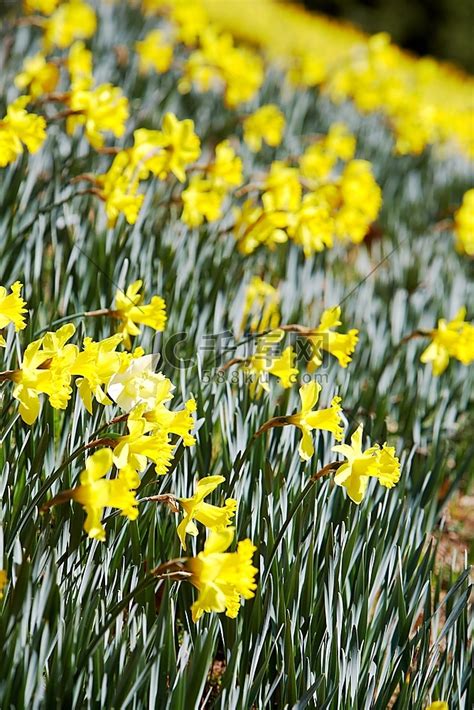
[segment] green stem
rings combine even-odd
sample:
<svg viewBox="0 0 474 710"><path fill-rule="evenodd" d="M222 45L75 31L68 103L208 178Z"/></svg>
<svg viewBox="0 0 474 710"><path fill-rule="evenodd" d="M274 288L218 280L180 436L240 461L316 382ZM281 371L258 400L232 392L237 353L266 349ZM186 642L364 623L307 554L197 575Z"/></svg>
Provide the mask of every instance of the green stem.
<svg viewBox="0 0 474 710"><path fill-rule="evenodd" d="M75 313L68 315L62 317L53 321L47 326L36 332L33 337L37 337L41 335L46 332L53 327L69 321L75 319L85 317L95 317L104 315L113 317L117 317L116 312L105 308L100 310L81 312Z"/></svg>

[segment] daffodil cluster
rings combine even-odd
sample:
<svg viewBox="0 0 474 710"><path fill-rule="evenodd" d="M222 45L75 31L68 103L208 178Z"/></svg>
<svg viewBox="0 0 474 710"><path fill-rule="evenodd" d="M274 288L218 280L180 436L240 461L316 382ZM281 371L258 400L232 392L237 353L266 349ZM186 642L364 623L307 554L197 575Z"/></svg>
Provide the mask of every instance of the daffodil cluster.
<svg viewBox="0 0 474 710"><path fill-rule="evenodd" d="M150 463L154 464L156 473L160 475L167 473L173 459L176 441L180 437L184 446L193 446L195 442L193 434L195 403L192 398L187 401L183 409L173 411L168 407L173 395L174 387L169 379L153 370L153 356L144 356L136 358L122 357L114 349L122 336L113 336L94 349L95 358L89 362L87 350L78 354L71 372L82 375L77 385L82 396L81 386L86 388L86 406L91 403L92 394L102 403L116 404L123 414L116 418L117 422L126 421L127 433L110 432L94 441L90 446L103 447L86 460L86 469L80 478L80 486L68 492L63 492L53 501L53 505L69 499L75 500L83 505L87 513L85 529L90 537L105 540L105 532L100 521L104 507L118 507L130 519L136 519L138 512L134 491L140 485L141 475ZM113 479L104 478L114 464L119 474ZM96 344L88 342L89 349Z"/></svg>
<svg viewBox="0 0 474 710"><path fill-rule="evenodd" d="M253 99L263 82L264 74L264 63L260 54L245 46L236 46L232 35L210 22L206 9L200 0L191 3L186 0L166 0L162 1L144 0L142 4L145 12L159 17L161 21L159 29L154 29L141 41L136 44L136 50L139 56L139 66L142 71L154 70L159 73L165 72L172 67L173 46L177 44L183 45L188 54L183 66L180 70L179 90L183 93L187 93L193 89L200 92L207 92L211 90L222 93L226 105L230 108L234 108Z"/></svg>
<svg viewBox="0 0 474 710"><path fill-rule="evenodd" d="M64 324L59 330L49 332L29 344L24 351L21 363L18 368L1 374L1 382L10 381L14 384L13 396L19 403L19 413L24 422L32 426L40 414L41 395L46 395L51 406L56 409L66 409L72 394L72 380L75 376L78 392L87 410L92 414L92 403L94 399L101 405L113 404L108 392L109 387L114 382L113 378L127 372L132 360L141 356L144 352L138 348L133 354L117 351L119 345L131 346L131 337L140 334L139 325L145 325L157 331L163 331L166 320L165 302L161 297L154 296L149 304L143 304L143 296L139 293L142 283L139 279L124 292L117 290L115 307L84 315L103 315L112 317L121 323L120 333L96 342L86 336L82 349L69 342L77 330L73 323ZM12 323L18 331L25 327L26 302L21 298L22 283L17 282L12 285L10 294L4 287L0 287L0 329ZM6 346L5 338L0 333L0 346Z"/></svg>
<svg viewBox="0 0 474 710"><path fill-rule="evenodd" d="M113 308L88 313L83 316L107 316L120 322L120 332L97 342L86 336L81 349L70 341L75 334L75 326L69 322L56 331L50 331L25 347L20 367L0 374L0 383L13 382L13 396L19 403L19 413L25 423L32 425L40 413L41 397L46 396L51 406L59 410L66 409L73 395L74 382L86 410L92 415L95 400L101 406L114 405L120 413L98 431L105 433L85 444L79 451L99 449L86 458L84 468L75 487L61 491L46 504L45 509L70 501L80 504L86 513L84 529L89 538L105 542L106 534L103 519L105 508L115 509L132 522L139 516L137 493L144 472L151 463L159 476L169 472L179 439L186 448L195 445L194 429L196 404L193 398L187 400L182 409L170 409L174 388L171 380L155 370L155 357L138 348L132 353L117 349L124 343L130 348L132 338L140 333L139 325L162 331L166 320L165 302L155 295L149 304L144 304L141 292L142 280L137 280L124 291L117 292ZM197 521L209 530L210 535L201 552L186 561L191 580L200 592L191 610L196 622L204 612L225 612L232 618L237 615L242 598L249 599L254 595L256 569L251 563L255 548L248 539L238 542L237 552L226 552L234 536L234 528L229 527L236 511L238 501L228 497L221 508L204 500L226 479L222 476L207 476L199 480L193 496L178 498L168 495L184 513L176 529L182 546L186 551L186 535L198 535ZM0 325L2 329L11 324L18 330L25 328L26 303L21 296L22 284L15 281L10 290L0 287ZM0 573L0 597L7 580L3 569ZM115 429L125 425L125 432ZM6 347L3 335L0 344Z"/></svg>
<svg viewBox="0 0 474 710"><path fill-rule="evenodd" d="M252 397L257 398L265 392L270 392L269 374L275 377L281 386L286 389L291 387L295 383L299 370L295 365L296 354L292 346L288 346L280 353L279 344L284 337L284 331L277 329L264 336L257 339L255 351L251 356L242 362L242 370L249 385L249 391Z"/></svg>
<svg viewBox="0 0 474 710"><path fill-rule="evenodd" d="M347 333L336 330L342 325L340 305L325 310L318 325L314 327L308 327L297 324L285 326L279 324L279 297L276 289L256 276L247 287L242 320L243 327L252 315L249 331L254 334L252 338L255 344L254 352L247 358L235 358L229 361L228 366L239 364L248 382L251 396L258 398L265 392L270 392L270 375L276 377L283 388L289 388L295 383L300 372L296 362L297 356L295 349L290 344L282 350L281 345L286 333L294 333L308 342L310 356L306 364L309 373L313 373L323 364L323 353L327 352L333 356L341 367L346 368L350 362L358 341L358 329L350 329ZM258 326L262 332L256 332Z"/></svg>
<svg viewBox="0 0 474 710"><path fill-rule="evenodd" d="M109 226L114 226L119 215L123 214L130 225L135 223L144 198L139 191L141 182L153 177L163 180L171 173L181 182L186 181L186 168L200 156L200 141L194 130L194 122L190 119L180 120L172 113L167 113L163 119L161 131L141 128L134 131L134 143L132 147L118 151L108 171L102 174L80 176L93 184L93 192L104 202Z"/></svg>
<svg viewBox="0 0 474 710"><path fill-rule="evenodd" d="M472 157L474 150L472 127L472 106L473 79L458 69L430 58L418 58L393 45L387 32L369 37L348 24L343 24L322 16L309 13L296 4L265 0L252 9L252 21L245 27L241 21L241 9L238 3L225 3L205 2L209 18L228 30L237 32L255 45L261 45L287 72L288 85L298 88L316 88L336 103L349 99L364 113L375 112L384 114L393 130L395 151L400 154L420 154L428 145L434 145L442 154L453 152Z"/></svg>
<svg viewBox="0 0 474 710"><path fill-rule="evenodd" d="M271 249L290 239L302 247L306 256L333 246L336 240L358 243L363 240L378 215L381 205L381 191L373 176L370 163L363 160L352 160L355 148L355 139L342 124L334 124L326 136L316 139L298 159L298 168L288 162L278 161L273 162L268 173L257 182L248 184L247 192L255 196L247 198L241 207L234 208L235 224L233 231L239 250L244 254L250 254L262 245Z"/></svg>
<svg viewBox="0 0 474 710"><path fill-rule="evenodd" d="M334 478L336 484L344 487L352 501L358 504L364 499L370 476L375 478L384 486L391 489L400 479L400 464L395 452L395 448L386 444L382 446L376 445L362 452L362 438L363 428L361 424L351 438L351 445L341 444L332 447L332 451L343 454L347 460L331 465L337 469ZM321 390L321 385L314 380L300 387L301 410L289 416L279 416L269 420L256 433L260 435L272 428L290 425L297 427L301 432L302 436L299 446L299 454L302 460L310 461L314 455L313 430L329 431L338 442L343 438L341 397L334 396L329 407L321 409L315 409Z"/></svg>

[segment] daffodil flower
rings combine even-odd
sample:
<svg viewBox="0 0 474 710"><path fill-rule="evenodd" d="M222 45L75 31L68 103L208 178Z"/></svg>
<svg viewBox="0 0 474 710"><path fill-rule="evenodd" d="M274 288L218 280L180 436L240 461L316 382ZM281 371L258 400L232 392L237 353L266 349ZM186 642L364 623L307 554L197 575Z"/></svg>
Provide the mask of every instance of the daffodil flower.
<svg viewBox="0 0 474 710"><path fill-rule="evenodd" d="M230 498L226 499L224 507L220 507L204 502L204 498L208 496L219 484L225 481L225 477L216 475L217 476L209 476L199 480L197 484L196 491L191 498L181 498L177 499L185 512L184 516L177 528L177 533L181 542L183 549L186 549L186 533L195 536L198 534L198 529L193 520L196 520L211 530L219 530L228 526L235 512L237 505L237 501Z"/></svg>
<svg viewBox="0 0 474 710"><path fill-rule="evenodd" d="M139 72L144 73L153 70L158 73L163 73L169 70L173 59L173 47L166 39L165 35L160 29L150 31L143 40L136 42L135 46L139 59Z"/></svg>
<svg viewBox="0 0 474 710"><path fill-rule="evenodd" d="M278 378L280 385L284 388L290 388L299 372L294 365L296 354L291 346L284 349L281 355L273 355L271 351L274 344L278 343L283 338L284 332L277 329L258 341L256 353L245 361L243 365L243 370L250 381L249 389L252 397L259 398L263 391L269 392L270 388L268 380L268 375L272 375Z"/></svg>
<svg viewBox="0 0 474 710"><path fill-rule="evenodd" d="M86 89L81 85L73 87L68 100L69 109L74 113L67 118L66 127L69 134L73 134L77 126L84 125L86 136L91 146L97 149L104 145L104 133L109 132L118 138L124 134L126 122L129 116L128 98L124 97L120 88L107 83L100 85L93 89Z"/></svg>
<svg viewBox="0 0 474 710"><path fill-rule="evenodd" d="M115 297L115 305L110 314L122 321L123 325L121 331L123 335L125 348L131 348L131 343L130 336L137 336L141 331L138 325L144 325L152 328L158 332L163 331L166 323L166 307L165 302L160 296L153 296L150 303L144 304L144 298L140 291L142 287L142 280L137 280L130 285L125 292L118 290Z"/></svg>
<svg viewBox="0 0 474 710"><path fill-rule="evenodd" d="M87 459L85 469L80 476L80 485L70 490L61 492L56 498L49 502L48 507L65 502L72 499L82 505L87 515L84 525L85 530L90 538L96 539L101 541L105 541L105 530L101 521L104 508L108 507L120 509L122 515L131 520L137 519L138 509L134 490L139 483L139 479L133 479L127 469L120 471L115 479L105 479L107 472L111 469L113 462L113 454L111 448L102 448Z"/></svg>
<svg viewBox="0 0 474 710"><path fill-rule="evenodd" d="M191 581L199 591L198 597L191 608L193 621L197 622L204 612L225 612L228 617L235 618L240 608L241 598L248 599L253 598L256 587L255 578L258 570L252 565L252 558L256 548L249 539L242 540L238 544L236 552L226 552L234 537L235 528L228 527L218 531L212 530L201 552L194 558L189 559L187 565L191 573Z"/></svg>
<svg viewBox="0 0 474 710"><path fill-rule="evenodd" d="M302 431L302 438L299 445L299 454L302 459L306 461L310 460L314 453L314 447L312 435L312 431L315 429L330 431L334 436L336 440L342 440L343 430L341 423L341 405L340 407L341 397L335 396L332 400L331 407L314 411L313 410L318 401L321 390L321 385L315 381L311 381L300 388L299 392L302 406L301 411L294 415L287 417L287 423L297 426Z"/></svg>
<svg viewBox="0 0 474 710"><path fill-rule="evenodd" d="M194 130L194 122L190 119L180 120L172 113L166 113L163 119L161 131L142 129L137 129L134 133L134 157L141 170L141 177L146 178L150 172L160 179L165 179L171 171L180 182L186 181L186 167L198 159L200 155L200 141Z"/></svg>
<svg viewBox="0 0 474 710"><path fill-rule="evenodd" d="M312 381L303 385L299 391L302 407L300 412L290 416L279 416L271 419L262 426L256 434L257 436L274 427L293 425L299 428L303 434L299 446L299 455L304 461L309 461L314 453L314 447L312 435L314 429L325 430L332 432L336 440L340 440L342 436L340 397L334 397L329 408L313 411L318 400L322 385L316 382Z"/></svg>
<svg viewBox="0 0 474 710"><path fill-rule="evenodd" d="M33 98L39 97L43 94L54 91L60 78L59 68L55 64L48 62L41 52L31 57L27 57L24 62L22 70L15 78L15 85L20 89L26 89Z"/></svg>
<svg viewBox="0 0 474 710"><path fill-rule="evenodd" d="M181 438L184 446L193 446L196 442L195 437L190 433L195 424L193 414L196 410L196 404L195 400L191 398L185 404L184 408L180 410L168 410L164 402L156 402L154 408L144 413L144 418L153 425L154 428L167 434L175 434Z"/></svg>
<svg viewBox="0 0 474 710"><path fill-rule="evenodd" d="M90 338L85 338L83 350L78 354L71 371L73 375L79 375L76 383L80 395L88 412L92 414L92 401L94 397L101 405L107 405L113 403L106 393L107 386L113 375L119 371L122 365L121 354L116 352L116 348L122 341L122 334L117 334L96 343Z"/></svg>
<svg viewBox="0 0 474 710"><path fill-rule="evenodd" d="M354 329L349 330L348 333L342 333L332 330L341 325L341 309L339 305L324 311L319 325L312 332L308 337L313 349L312 357L308 364L308 371L311 372L318 368L322 363L322 350L326 350L337 359L341 367L346 367L351 360L351 356L355 349L358 339L358 330Z"/></svg>
<svg viewBox="0 0 474 710"><path fill-rule="evenodd" d="M246 289L241 326L241 330L243 330L250 316L250 329L253 333L258 330L265 331L269 329L276 328L280 320L280 296L277 289L270 284L265 282L258 276L252 278Z"/></svg>
<svg viewBox="0 0 474 710"><path fill-rule="evenodd" d="M127 421L128 434L117 439L117 443L114 449L114 464L120 469L129 468L140 472L144 471L149 460L155 463L155 470L158 475L165 475L172 462L174 446L169 441L168 432L157 429L144 418L146 405L139 405L129 413Z"/></svg>
<svg viewBox="0 0 474 710"><path fill-rule="evenodd" d="M222 206L225 194L212 180L202 177L198 175L194 175L191 179L188 187L182 192L183 210L181 218L189 227L199 227L204 221L211 222L218 220L222 214Z"/></svg>
<svg viewBox="0 0 474 710"><path fill-rule="evenodd" d="M400 468L399 461L395 454L395 449L386 445L382 447L372 446L362 452L362 438L363 428L361 424L351 437L351 445L343 444L332 447L332 451L342 454L346 459L338 469L334 477L335 484L345 487L352 501L358 504L362 501L365 495L370 477L376 477L381 484L388 488L393 487L398 481L400 477Z"/></svg>
<svg viewBox="0 0 474 710"><path fill-rule="evenodd" d="M49 51L54 47L65 48L70 46L75 39L87 39L93 35L96 29L97 25L96 15L94 9L87 3L82 0L70 0L61 4L51 15L44 24L44 34L43 38L45 50ZM53 4L47 0L39 0L41 5L48 6ZM33 0L36 5L38 0ZM31 4L32 0L28 0Z"/></svg>
<svg viewBox="0 0 474 710"><path fill-rule="evenodd" d="M229 140L225 140L217 144L215 151L215 160L206 167L206 174L211 178L214 185L221 190L226 190L241 185L243 180L243 175L242 173L243 167L241 158L237 156Z"/></svg>
<svg viewBox="0 0 474 710"><path fill-rule="evenodd" d="M31 96L21 96L8 106L6 115L0 121L0 168L12 163L23 153L24 147L31 153L37 152L46 139L46 120L41 116L27 112L25 107L30 102Z"/></svg>
<svg viewBox="0 0 474 710"><path fill-rule="evenodd" d="M285 127L285 117L281 110L273 103L262 106L244 120L243 126L244 136L244 140L252 152L260 152L263 142L272 147L276 147L280 145Z"/></svg>
<svg viewBox="0 0 474 710"><path fill-rule="evenodd" d="M474 326L470 323L465 321L466 313L466 308L462 307L451 321L440 319L438 323L438 328L431 330L432 341L422 354L420 359L423 364L431 363L434 376L441 375L448 366L450 357L457 359L463 364L467 365L474 361Z"/></svg>
<svg viewBox="0 0 474 710"><path fill-rule="evenodd" d="M8 295L6 287L0 286L0 331L4 328L11 322L14 326L16 331L22 330L26 327L26 323L24 314L27 313L26 303L21 296L21 291L23 286L18 280L10 287L11 293ZM5 347L6 343L4 337L0 332L0 347Z"/></svg>
<svg viewBox="0 0 474 710"><path fill-rule="evenodd" d="M65 409L72 393L72 389L70 385L73 367L78 354L78 347L67 342L75 332L74 324L66 324L55 332L48 332L45 336L29 344L24 353L21 367L11 373L11 378L15 384L12 396L20 402L19 412L24 422L30 425L34 423L39 414L40 406L39 394L46 394L52 407L58 409Z"/></svg>

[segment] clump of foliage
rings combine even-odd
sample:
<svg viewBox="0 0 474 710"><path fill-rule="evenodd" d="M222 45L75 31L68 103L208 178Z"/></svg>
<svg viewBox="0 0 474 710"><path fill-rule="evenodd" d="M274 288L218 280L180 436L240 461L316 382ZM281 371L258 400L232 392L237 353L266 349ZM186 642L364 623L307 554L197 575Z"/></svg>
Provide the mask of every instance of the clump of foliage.
<svg viewBox="0 0 474 710"><path fill-rule="evenodd" d="M469 696L472 623L468 610L470 587L467 555L440 555L450 502L472 484L472 287L472 193L470 188L468 110L443 100L438 88L464 96L471 79L406 56L383 35L368 38L328 22L328 52L295 51L302 13L262 0L253 26L235 26L235 18L212 3L162 0L89 4L83 0L25 0L22 12L6 26L0 131L0 583L1 703L6 707L204 707L431 708L463 707ZM262 19L287 16L288 50L275 59L267 51L284 40L281 27ZM306 18L308 33L321 33L323 20Z"/></svg>

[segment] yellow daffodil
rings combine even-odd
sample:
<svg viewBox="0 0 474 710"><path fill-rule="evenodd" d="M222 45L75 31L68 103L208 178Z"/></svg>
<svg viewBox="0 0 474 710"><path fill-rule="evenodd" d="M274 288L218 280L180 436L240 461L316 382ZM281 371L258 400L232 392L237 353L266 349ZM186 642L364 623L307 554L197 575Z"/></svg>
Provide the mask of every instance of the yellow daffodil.
<svg viewBox="0 0 474 710"><path fill-rule="evenodd" d="M165 475L172 462L174 446L170 443L167 432L157 429L143 417L147 406L142 404L136 407L129 413L127 421L128 434L118 438L113 452L115 465L120 469L130 469L134 471L141 472L145 470L149 460L155 464L155 470L158 475Z"/></svg>
<svg viewBox="0 0 474 710"><path fill-rule="evenodd" d="M19 413L24 422L30 425L34 423L39 414L40 408L39 394L46 394L52 407L56 409L65 409L70 398L72 390L70 385L72 369L78 353L78 347L67 343L74 333L75 329L74 324L67 324L55 332L49 332L41 338L29 344L24 353L21 367L11 373L11 378L15 384L12 396L20 402Z"/></svg>
<svg viewBox="0 0 474 710"><path fill-rule="evenodd" d="M244 137L244 141L253 152L257 152L261 150L263 142L272 147L276 147L280 145L285 127L285 119L283 114L279 108L273 104L268 104L261 107L245 119L243 125Z"/></svg>
<svg viewBox="0 0 474 710"><path fill-rule="evenodd" d="M302 176L308 180L313 181L317 183L326 178L333 168L338 160L342 160L346 161L352 159L355 151L356 142L354 137L343 123L334 123L331 126L327 135L322 137L307 148L299 159L299 165Z"/></svg>
<svg viewBox="0 0 474 710"><path fill-rule="evenodd" d="M23 69L15 78L15 85L20 89L26 89L31 97L36 98L46 93L53 92L57 85L60 75L59 69L57 65L47 61L43 54L39 53L31 57L26 58L23 64Z"/></svg>
<svg viewBox="0 0 474 710"><path fill-rule="evenodd" d="M258 330L264 331L276 328L280 321L280 298L278 290L270 284L265 282L259 277L255 276L251 280L245 291L245 297L241 327L243 330L250 317L249 329L253 332Z"/></svg>
<svg viewBox="0 0 474 710"><path fill-rule="evenodd" d="M330 210L324 201L319 200L317 195L308 192L304 197L297 211L290 215L287 231L289 237L296 243L303 247L304 252L307 257L311 256L314 252L318 252L322 251L326 248L331 248L333 244L334 222L331 215Z"/></svg>
<svg viewBox="0 0 474 710"><path fill-rule="evenodd" d="M455 214L455 224L456 248L458 252L470 256L474 256L474 189L470 189L464 194L462 204Z"/></svg>
<svg viewBox="0 0 474 710"><path fill-rule="evenodd" d="M449 710L449 705L447 702L443 701L435 701L425 708L425 710Z"/></svg>
<svg viewBox="0 0 474 710"><path fill-rule="evenodd" d="M249 382L249 389L252 397L258 398L263 391L270 392L269 377L270 373L279 379L279 384L285 389L292 386L299 371L294 365L296 354L291 346L284 349L281 355L274 355L272 351L281 340L284 332L276 330L264 337L258 339L256 353L245 361L242 368L246 378Z"/></svg>
<svg viewBox="0 0 474 710"><path fill-rule="evenodd" d="M263 206L265 211L269 212L282 210L291 211L297 210L301 201L302 189L297 169L286 166L282 161L274 161L271 166L270 170L264 181L262 200Z"/></svg>
<svg viewBox="0 0 474 710"><path fill-rule="evenodd" d="M46 139L46 123L43 117L27 112L25 108L30 100L30 96L21 96L7 107L7 114L0 121L0 167L3 167L15 161L23 152L25 146L30 153L37 152Z"/></svg>
<svg viewBox="0 0 474 710"><path fill-rule="evenodd" d="M235 222L233 230L239 251L246 255L253 253L260 246L265 246L273 250L277 244L286 243L288 236L284 228L288 225L288 215L281 211L267 211L249 199L245 201L242 207L234 208L234 214Z"/></svg>
<svg viewBox="0 0 474 710"><path fill-rule="evenodd" d="M188 187L182 192L183 210L181 218L189 227L198 227L206 220L210 222L218 220L222 214L222 204L225 194L217 188L212 180L195 175L191 179Z"/></svg>
<svg viewBox="0 0 474 710"><path fill-rule="evenodd" d="M0 599L4 598L3 597L3 591L8 583L8 579L6 571L2 569L0 569Z"/></svg>
<svg viewBox="0 0 474 710"><path fill-rule="evenodd" d="M11 322L14 326L16 331L23 330L26 326L25 315L27 312L26 303L21 296L21 291L23 286L18 280L10 288L10 295L5 287L0 286L0 347L5 347L6 343L1 331Z"/></svg>
<svg viewBox="0 0 474 710"><path fill-rule="evenodd" d="M342 454L347 459L338 469L334 477L335 483L346 488L348 494L352 501L358 504L364 499L370 476L377 478L381 484L388 488L393 487L398 481L400 477L400 468L399 461L395 454L395 449L386 445L382 447L375 445L362 452L362 438L363 428L361 424L351 437L351 445L343 444L332 447L332 451Z"/></svg>
<svg viewBox="0 0 474 710"><path fill-rule="evenodd" d="M113 227L116 223L118 216L122 213L129 224L135 224L145 196L138 193L139 185L139 169L133 160L133 156L129 150L122 150L116 155L110 168L106 173L95 176L94 182L96 194L104 201L109 227Z"/></svg>
<svg viewBox="0 0 474 710"><path fill-rule="evenodd" d="M319 325L312 332L308 337L312 347L312 358L308 364L308 370L311 372L318 368L322 363L322 350L326 350L336 357L341 367L346 367L351 360L351 356L355 349L358 339L358 329L352 329L345 333L335 332L333 329L341 325L340 317L341 311L340 305L326 310L323 314Z"/></svg>
<svg viewBox="0 0 474 710"><path fill-rule="evenodd" d="M201 91L207 91L213 86L223 88L225 102L228 107L233 108L253 98L263 82L264 74L263 61L259 55L247 48L235 47L232 36L228 33L219 33L212 27L206 27L200 34L200 48L192 52L185 64L183 76L178 86L179 90L184 93L188 92L194 86Z"/></svg>
<svg viewBox="0 0 474 710"><path fill-rule="evenodd" d="M173 59L173 46L167 42L164 33L160 30L153 30L147 34L143 40L136 43L135 46L139 59L139 71L145 73L152 69L158 73L163 73L169 70Z"/></svg>
<svg viewBox="0 0 474 710"><path fill-rule="evenodd" d="M154 429L167 434L175 434L181 438L184 446L192 446L197 442L191 432L195 425L193 414L196 410L196 403L194 399L187 400L183 409L174 411L167 409L164 401L157 400L155 405L152 409L145 411L143 415L147 422L151 423Z"/></svg>
<svg viewBox="0 0 474 710"><path fill-rule="evenodd" d="M49 504L52 505L72 499L82 505L86 513L84 528L90 538L104 541L106 536L101 520L104 508L110 507L119 509L122 515L133 521L138 517L138 508L134 490L136 481L131 481L127 471L119 471L116 479L105 479L107 472L112 468L113 456L111 448L103 448L95 453L86 460L86 466L80 477L80 485L73 489L61 493Z"/></svg>
<svg viewBox="0 0 474 710"><path fill-rule="evenodd" d="M195 494L190 498L178 498L180 506L184 509L185 514L177 529L177 533L180 539L183 549L186 550L186 533L195 536L198 534L198 529L193 520L197 521L204 525L211 530L219 530L228 526L235 513L237 505L237 501L230 498L226 499L224 507L220 507L204 502L204 498L208 496L221 483L225 481L225 477L216 475L206 477L198 481Z"/></svg>
<svg viewBox="0 0 474 710"><path fill-rule="evenodd" d="M77 39L88 39L95 33L97 23L96 15L92 7L82 0L70 0L67 2L62 3L48 19L45 23L44 28L44 45L46 50L49 51L54 47L58 47L63 49L68 47Z"/></svg>
<svg viewBox="0 0 474 710"><path fill-rule="evenodd" d="M327 151L335 156L339 159L345 161L351 160L354 155L356 147L356 141L355 136L351 134L347 126L342 122L336 122L331 125L327 135L325 138L325 143Z"/></svg>
<svg viewBox="0 0 474 710"><path fill-rule="evenodd" d="M114 309L110 313L124 323L121 329L124 345L128 350L131 346L130 336L140 335L141 331L138 325L145 325L159 332L163 331L166 323L166 306L164 300L158 296L153 296L150 303L147 304L143 303L144 297L140 292L143 283L142 280L137 280L130 285L125 292L119 290L116 292Z"/></svg>
<svg viewBox="0 0 474 710"><path fill-rule="evenodd" d="M241 185L243 180L242 171L242 160L236 154L228 139L217 144L215 151L215 159L206 169L206 174L210 177L217 188L227 189Z"/></svg>
<svg viewBox="0 0 474 710"><path fill-rule="evenodd" d="M139 129L134 132L134 155L142 170L141 177L146 178L148 170L161 179L165 179L171 171L180 182L184 182L186 178L185 168L200 157L200 141L194 130L194 122L190 119L180 120L172 113L166 113L163 119L161 131L153 131L146 129Z"/></svg>
<svg viewBox="0 0 474 710"><path fill-rule="evenodd" d="M226 105L230 108L235 108L241 104L251 100L256 94L262 85L264 77L264 65L261 57L255 52L245 47L234 47L232 52L226 53L221 57L220 68L225 84L225 89L224 96Z"/></svg>
<svg viewBox="0 0 474 710"><path fill-rule="evenodd" d="M78 113L67 118L67 132L73 134L77 126L84 125L86 137L94 148L101 148L104 143L103 132L109 132L117 137L121 137L125 130L125 125L129 116L128 101L123 95L121 89L110 84L102 84L91 90L73 87L68 101L70 110Z"/></svg>
<svg viewBox="0 0 474 710"><path fill-rule="evenodd" d="M298 160L301 175L312 185L328 178L337 161L337 156L333 153L327 151L325 142L322 140L314 143L307 147Z"/></svg>
<svg viewBox="0 0 474 710"><path fill-rule="evenodd" d="M67 67L70 77L71 87L73 91L82 90L89 90L93 84L93 73L92 52L87 49L83 41L79 40L72 44L69 50L67 61Z"/></svg>
<svg viewBox="0 0 474 710"><path fill-rule="evenodd" d="M228 617L233 618L237 616L241 602L241 598L248 599L253 598L256 587L255 578L258 570L252 565L253 555L256 549L249 539L242 540L238 544L236 552L226 552L234 537L234 528L229 527L219 531L212 530L203 549L196 557L188 560L188 567L192 575L191 580L199 592L198 597L192 606L192 617L195 622L199 620L204 612L225 612Z"/></svg>
<svg viewBox="0 0 474 710"><path fill-rule="evenodd" d="M422 354L420 359L423 364L431 363L434 376L441 375L448 367L450 356L467 365L474 361L474 325L465 321L466 313L466 308L462 307L451 321L440 319L438 323L438 328L432 330L430 336L432 341Z"/></svg>
<svg viewBox="0 0 474 710"><path fill-rule="evenodd" d="M314 381L305 384L300 388L299 392L301 400L301 411L294 415L287 417L287 423L298 427L302 433L302 437L299 447L299 454L302 459L306 461L310 460L314 453L314 446L311 432L315 429L326 430L332 432L336 440L342 440L343 429L341 425L341 414L340 397L334 397L329 408L313 411L318 400L321 389L321 385Z"/></svg>
<svg viewBox="0 0 474 710"><path fill-rule="evenodd" d="M111 399L107 396L106 391L112 376L120 370L122 363L120 354L114 351L122 341L122 335L118 334L95 343L91 338L85 337L83 349L78 354L71 371L73 375L79 376L76 382L80 396L88 412L92 414L92 401L94 397L101 405L108 405L112 403Z"/></svg>
<svg viewBox="0 0 474 710"><path fill-rule="evenodd" d="M353 160L345 166L340 183L340 198L342 205L334 216L336 236L343 240L349 240L355 243L360 243L366 235L370 226L379 213L382 202L382 193L380 188L373 177L371 165L368 161L360 160Z"/></svg>

